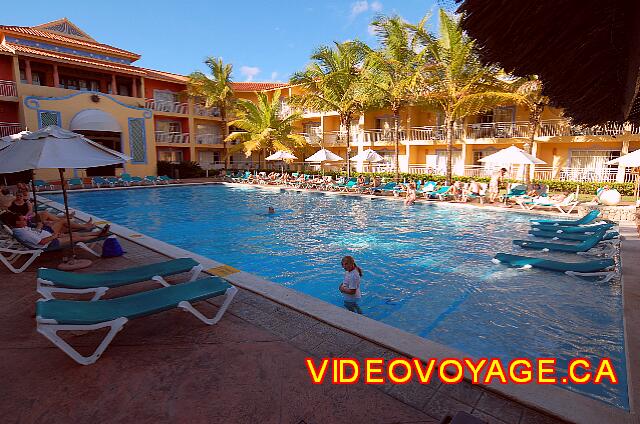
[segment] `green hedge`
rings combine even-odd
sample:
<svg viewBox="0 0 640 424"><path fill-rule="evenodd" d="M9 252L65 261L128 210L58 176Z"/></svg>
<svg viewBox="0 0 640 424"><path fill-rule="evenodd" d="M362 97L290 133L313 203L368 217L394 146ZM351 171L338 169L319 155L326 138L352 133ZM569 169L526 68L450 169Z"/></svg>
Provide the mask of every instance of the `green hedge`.
<svg viewBox="0 0 640 424"><path fill-rule="evenodd" d="M157 175L167 175L173 178L180 178L180 179L204 177L207 173L195 162L189 162L173 163L165 161L157 161Z"/></svg>

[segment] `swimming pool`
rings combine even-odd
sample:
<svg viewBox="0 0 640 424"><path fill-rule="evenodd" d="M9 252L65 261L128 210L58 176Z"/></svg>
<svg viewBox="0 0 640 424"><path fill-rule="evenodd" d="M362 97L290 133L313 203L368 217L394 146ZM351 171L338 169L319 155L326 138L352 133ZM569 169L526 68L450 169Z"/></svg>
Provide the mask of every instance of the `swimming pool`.
<svg viewBox="0 0 640 424"><path fill-rule="evenodd" d="M560 273L534 270L521 271L493 264L490 260L496 252L519 252L510 243L513 238L525 239L532 215L499 212L451 205L421 204L410 207L386 200L293 191L267 190L246 186L209 185L150 189L118 190L69 193L71 206L120 224L153 237L257 275L339 306L343 301L337 289L343 277L339 259L346 254L353 255L364 271L362 309L368 317L476 356L511 358L558 357L558 369L566 369L567 359L583 356L594 359L611 357L620 381L618 385L581 385L568 388L628 410L620 282L598 283L575 279ZM268 205L276 208L276 215L266 214ZM60 202L60 196L48 196Z"/></svg>

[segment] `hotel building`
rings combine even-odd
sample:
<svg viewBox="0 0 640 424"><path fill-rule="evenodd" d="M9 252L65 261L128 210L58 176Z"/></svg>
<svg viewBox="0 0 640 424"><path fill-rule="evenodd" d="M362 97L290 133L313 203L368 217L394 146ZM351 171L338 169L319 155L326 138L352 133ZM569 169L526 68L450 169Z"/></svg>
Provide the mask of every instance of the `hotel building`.
<svg viewBox="0 0 640 424"><path fill-rule="evenodd" d="M118 175L123 172L140 176L156 174L157 161L195 161L205 168L221 168L224 160L225 147L222 140L222 121L216 108L207 108L197 99L184 95L188 77L136 66L138 54L100 43L65 18L33 27L0 26L0 137L53 124L84 134L90 139L131 156L132 160L122 168L107 167L73 171L82 177ZM604 162L640 147L640 126L608 124L588 128L572 126L557 109L547 109L543 115L541 127L531 148L534 154L547 163L532 170L534 178L594 181L631 181L630 170L607 166ZM491 171L479 159L510 145L524 146L528 141L528 112L520 107L506 105L467 119L456 126L454 159L454 174L480 177ZM442 173L445 167L446 146L441 118L439 114L411 106L401 116L401 127L399 164L402 172ZM394 151L391 135L392 117L388 110L367 111L351 123L351 155L370 147L379 152L388 162L374 166L374 170L390 170ZM322 113L305 110L297 128L312 146L305 150L312 152L321 145L345 158L347 144L336 113ZM238 98L254 99L256 91L282 91L282 114L291 112L286 99L300 88L282 83L258 82L236 82L233 88ZM238 169L258 167L257 157L246 159L241 152L231 156L231 167ZM38 171L38 178L55 179L55 172Z"/></svg>

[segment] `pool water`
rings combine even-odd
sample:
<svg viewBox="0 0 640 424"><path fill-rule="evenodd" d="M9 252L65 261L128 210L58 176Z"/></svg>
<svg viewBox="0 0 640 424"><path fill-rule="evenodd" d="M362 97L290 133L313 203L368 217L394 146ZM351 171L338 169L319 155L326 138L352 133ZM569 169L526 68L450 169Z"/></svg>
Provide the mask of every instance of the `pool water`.
<svg viewBox="0 0 640 424"><path fill-rule="evenodd" d="M576 279L560 273L537 270L524 271L493 264L490 259L498 252L523 253L511 244L512 239L526 239L532 215L505 213L450 205L420 204L410 207L386 200L303 192L217 185L149 189L119 190L69 193L71 206L125 226L150 236L254 274L341 307L343 299L337 289L345 273L339 264L343 255L352 255L363 270L361 307L366 316L477 357L499 357L507 360L518 357L558 357L558 370L565 370L569 359L584 356L597 363L602 356L611 358L620 381L619 385L589 385L563 386L628 410L620 281L601 283ZM553 254L557 259L578 260L574 254ZM266 212L269 205L277 211L272 216Z"/></svg>

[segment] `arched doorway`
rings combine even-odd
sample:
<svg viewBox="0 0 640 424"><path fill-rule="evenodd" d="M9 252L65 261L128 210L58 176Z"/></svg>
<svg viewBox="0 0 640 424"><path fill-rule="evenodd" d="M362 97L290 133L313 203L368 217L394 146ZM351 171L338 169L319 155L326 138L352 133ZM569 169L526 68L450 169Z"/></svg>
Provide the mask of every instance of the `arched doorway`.
<svg viewBox="0 0 640 424"><path fill-rule="evenodd" d="M96 109L88 109L80 112L72 119L69 126L72 131L82 134L89 139L115 151L122 152L121 128L115 118L106 112ZM98 176L116 176L116 168L123 166L121 165L111 165L102 167L88 168L86 172L87 177Z"/></svg>

